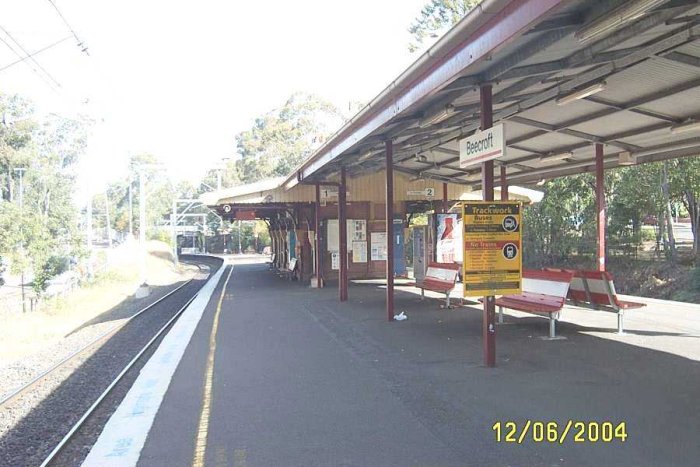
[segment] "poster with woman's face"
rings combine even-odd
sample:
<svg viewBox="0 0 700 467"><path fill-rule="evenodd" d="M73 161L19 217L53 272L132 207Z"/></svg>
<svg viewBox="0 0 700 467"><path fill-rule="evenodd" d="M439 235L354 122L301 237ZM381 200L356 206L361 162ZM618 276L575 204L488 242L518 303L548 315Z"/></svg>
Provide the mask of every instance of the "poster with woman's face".
<svg viewBox="0 0 700 467"><path fill-rule="evenodd" d="M459 214L437 214L437 231L436 258L437 262L450 263L461 261L462 256L459 251L461 242L461 236L459 218Z"/></svg>

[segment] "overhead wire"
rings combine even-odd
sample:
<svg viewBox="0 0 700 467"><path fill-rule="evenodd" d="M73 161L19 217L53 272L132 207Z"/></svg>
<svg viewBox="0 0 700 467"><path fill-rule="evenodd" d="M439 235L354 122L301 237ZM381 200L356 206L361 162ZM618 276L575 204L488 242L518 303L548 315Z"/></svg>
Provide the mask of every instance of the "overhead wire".
<svg viewBox="0 0 700 467"><path fill-rule="evenodd" d="M64 42L73 37L72 35L65 37L42 48L33 52L30 54L6 65L0 67L0 72L1 72L17 64L21 63L30 58L35 56L60 44Z"/></svg>
<svg viewBox="0 0 700 467"><path fill-rule="evenodd" d="M77 44L85 54L89 56L88 48L87 48L82 40L78 36L76 32L64 16L58 7L53 0L47 0L53 7L63 22L68 28L73 36L76 40L78 44Z"/></svg>
<svg viewBox="0 0 700 467"><path fill-rule="evenodd" d="M25 59L29 59L53 82L56 86L60 88L61 84L54 78L52 74L47 71L11 34L4 27L0 25L0 30L15 43L20 50L25 54ZM21 58L22 58L16 51L15 53Z"/></svg>
<svg viewBox="0 0 700 467"><path fill-rule="evenodd" d="M59 91L44 75L39 72L36 67L35 67L29 63L27 63L30 69L46 84L53 92L59 93ZM24 57L8 42L2 37L0 37L0 42L4 43L21 61L25 61L26 57Z"/></svg>

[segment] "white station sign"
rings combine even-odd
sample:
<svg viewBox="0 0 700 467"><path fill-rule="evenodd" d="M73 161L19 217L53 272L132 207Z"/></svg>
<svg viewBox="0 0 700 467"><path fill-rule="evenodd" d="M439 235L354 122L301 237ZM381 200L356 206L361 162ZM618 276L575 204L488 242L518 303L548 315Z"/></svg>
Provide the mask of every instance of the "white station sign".
<svg viewBox="0 0 700 467"><path fill-rule="evenodd" d="M505 136L503 123L483 131L479 131L470 137L460 140L460 167L463 168L502 157L505 153Z"/></svg>
<svg viewBox="0 0 700 467"><path fill-rule="evenodd" d="M408 190L407 193L408 196L424 196L429 198L435 196L435 188L430 187L423 190Z"/></svg>

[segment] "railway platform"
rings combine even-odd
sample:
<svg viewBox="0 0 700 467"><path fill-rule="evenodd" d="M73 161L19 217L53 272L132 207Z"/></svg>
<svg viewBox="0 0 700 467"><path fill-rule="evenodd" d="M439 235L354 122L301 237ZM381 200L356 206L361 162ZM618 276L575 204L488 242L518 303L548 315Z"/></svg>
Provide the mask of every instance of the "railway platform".
<svg viewBox="0 0 700 467"><path fill-rule="evenodd" d="M558 330L567 340L542 341L543 318L510 311L498 329L500 361L495 370L483 367L480 305L441 309L439 299L420 301L420 291L401 288L396 295L396 310L406 312L409 320L387 323L383 309L385 290L380 283L352 284L349 302L338 304L335 287L310 291L301 284L280 279L263 263L250 260L235 264L224 289L229 270L225 270L175 372L138 457L139 466L382 465L693 465L700 456L697 397L700 378L700 306L652 300L644 310L626 315L627 336L616 335L615 314L566 306ZM606 421L616 428L624 423L626 436L605 440L602 432L595 436L590 426L601 428ZM532 431L537 422L557 424L555 441ZM494 425L515 422L516 436L510 441L503 432L499 441ZM568 421L585 423L578 443L576 424L565 434ZM207 367L213 357L213 371L207 384ZM219 326L212 341L212 325Z"/></svg>

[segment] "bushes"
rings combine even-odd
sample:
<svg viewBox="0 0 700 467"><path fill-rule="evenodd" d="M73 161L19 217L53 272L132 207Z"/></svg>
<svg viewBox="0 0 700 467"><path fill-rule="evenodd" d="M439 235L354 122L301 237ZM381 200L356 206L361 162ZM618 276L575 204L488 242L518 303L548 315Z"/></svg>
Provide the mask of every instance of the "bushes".
<svg viewBox="0 0 700 467"><path fill-rule="evenodd" d="M147 240L154 240L162 242L172 247L172 234L170 231L160 230L150 230L147 235Z"/></svg>
<svg viewBox="0 0 700 467"><path fill-rule="evenodd" d="M65 257L53 255L49 257L45 263L40 267L36 269L33 285L34 290L38 293L45 291L49 280L63 273L68 269L69 259Z"/></svg>

